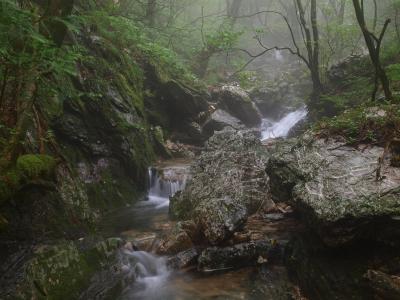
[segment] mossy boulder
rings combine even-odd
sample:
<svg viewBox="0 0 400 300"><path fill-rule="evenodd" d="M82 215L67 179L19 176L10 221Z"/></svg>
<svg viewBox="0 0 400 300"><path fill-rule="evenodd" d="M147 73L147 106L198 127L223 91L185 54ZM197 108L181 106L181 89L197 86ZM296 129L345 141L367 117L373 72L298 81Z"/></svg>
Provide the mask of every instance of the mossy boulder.
<svg viewBox="0 0 400 300"><path fill-rule="evenodd" d="M29 246L10 255L0 267L6 268L0 283L0 298L5 299L78 299L83 295L87 295L86 299L93 297L87 289L90 285L92 290L96 288L95 284L102 284L103 294L120 284L123 274L117 258L117 251L122 245L122 240L114 238L96 241L96 237L89 237L77 242L62 240L40 245ZM99 283L96 277L96 273L101 273L109 280ZM12 264L14 260L19 260L19 264ZM105 276L107 272L110 276Z"/></svg>

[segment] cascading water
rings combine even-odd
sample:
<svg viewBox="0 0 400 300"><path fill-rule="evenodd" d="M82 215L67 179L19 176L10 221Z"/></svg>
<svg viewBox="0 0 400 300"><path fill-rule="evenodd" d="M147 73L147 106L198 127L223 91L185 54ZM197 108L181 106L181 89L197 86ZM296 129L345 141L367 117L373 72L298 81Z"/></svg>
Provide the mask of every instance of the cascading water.
<svg viewBox="0 0 400 300"><path fill-rule="evenodd" d="M177 192L183 190L186 184L187 178L187 167L171 167L163 169L149 168L149 184L150 188L148 194L148 201L152 204L156 204L156 208L169 207L169 197L173 196Z"/></svg>
<svg viewBox="0 0 400 300"><path fill-rule="evenodd" d="M148 300L155 299L163 299L166 292L167 282L170 272L167 267L166 260L165 258L159 257L144 251L135 251L125 250L123 253L124 269L126 273L126 279L130 281L130 282L120 298L125 300L138 299L144 299Z"/></svg>
<svg viewBox="0 0 400 300"><path fill-rule="evenodd" d="M167 282L170 275L165 259L144 251L134 251L137 249L125 249L122 254L121 259L126 275L125 277L128 282L127 287L120 298L123 299L144 299L148 300L153 299L165 299L168 292L168 287ZM147 224L144 219L148 220L155 218L160 215L166 215L169 204L169 198L179 191L183 190L189 177L188 167L184 165L159 168L149 168L148 174L149 176L149 189L147 199L136 204L133 208L134 212L133 216L143 224ZM147 226L145 226L147 230L151 229Z"/></svg>
<svg viewBox="0 0 400 300"><path fill-rule="evenodd" d="M279 121L275 122L269 119L263 119L262 128L261 127L262 137L262 141L275 138L282 137L287 137L290 131L293 127L307 116L308 112L306 108L302 106L302 108L288 114Z"/></svg>

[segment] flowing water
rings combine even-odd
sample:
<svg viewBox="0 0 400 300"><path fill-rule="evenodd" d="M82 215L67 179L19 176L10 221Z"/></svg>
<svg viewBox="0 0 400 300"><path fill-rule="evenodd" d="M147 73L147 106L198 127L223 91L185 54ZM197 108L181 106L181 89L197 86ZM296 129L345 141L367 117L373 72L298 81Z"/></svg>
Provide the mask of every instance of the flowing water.
<svg viewBox="0 0 400 300"><path fill-rule="evenodd" d="M139 299L147 300L164 299L168 300L183 299L279 299L275 296L271 297L271 290L274 294L277 289L274 282L278 282L278 286L283 283L283 294L288 293L283 269L269 273L274 277L264 278L256 268L248 268L205 276L193 270L179 271L173 271L168 268L167 258L157 256L152 251L157 243L158 237L172 228L173 224L168 218L169 198L179 191L183 190L189 178L189 164L185 162L174 161L148 170L149 188L147 196L144 200L111 215L105 223L108 230L104 231L110 236L120 236L134 245L132 248L126 247L120 255L122 267L125 273L124 288L118 299L124 300ZM280 137L286 137L293 126L306 117L307 111L304 107L290 113L280 120L276 122L264 118L262 130L262 140ZM262 289L272 287L267 291Z"/></svg>
<svg viewBox="0 0 400 300"><path fill-rule="evenodd" d="M273 121L269 119L263 119L262 128L261 127L262 137L262 141L263 141L275 138L283 137L287 137L287 136L292 128L307 116L308 113L306 107L302 107L297 110L288 114L279 121Z"/></svg>
<svg viewBox="0 0 400 300"><path fill-rule="evenodd" d="M173 271L167 268L167 258L158 256L152 252L159 236L169 230L173 224L168 217L169 196L184 188L189 177L189 170L188 163L174 161L166 165L149 169L149 190L147 198L130 207L125 208L112 214L104 221L103 232L109 236L120 236L138 246L139 250L126 247L120 254L120 259L124 273L124 287L117 299L124 300L153 300L160 299L171 300L236 299L274 299L266 297L261 289L265 289L274 279L266 281L254 267L245 268L222 273L204 275L193 269L178 271ZM273 274L279 274L279 270Z"/></svg>

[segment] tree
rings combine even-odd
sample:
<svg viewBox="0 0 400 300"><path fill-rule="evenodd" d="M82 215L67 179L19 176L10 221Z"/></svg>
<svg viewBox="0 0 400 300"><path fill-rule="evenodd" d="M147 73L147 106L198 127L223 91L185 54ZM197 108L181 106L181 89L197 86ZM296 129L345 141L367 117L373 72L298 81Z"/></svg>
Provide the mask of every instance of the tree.
<svg viewBox="0 0 400 300"><path fill-rule="evenodd" d="M239 16L239 12L242 4L242 0L227 0L226 3L227 18L218 28L213 34L204 34L204 8L202 8L202 20L201 31L203 46L197 55L192 66L195 74L200 78L204 78L206 74L210 60L212 56L223 51L226 51L233 47L240 35L240 33L234 31L234 27L237 19Z"/></svg>
<svg viewBox="0 0 400 300"><path fill-rule="evenodd" d="M317 9L316 0L311 0L310 10L310 14L311 30L309 29L308 24L305 18L305 12L302 0L296 0L297 9L299 17L299 22L304 33L305 37L305 44L308 58L306 63L310 71L313 84L313 90L312 101L318 101L320 97L322 90L322 85L320 75L319 57L320 53L320 46L318 25L317 18Z"/></svg>
<svg viewBox="0 0 400 300"><path fill-rule="evenodd" d="M372 95L372 100L376 100L376 96L379 86L379 82L380 80L386 99L391 100L393 98L390 86L390 82L382 65L380 59L380 53L383 39L386 31L391 21L391 19L386 20L382 29L378 37L372 32L368 28L365 18L364 11L364 1L353 0L353 4L358 23L364 37L366 45L368 49L370 58L374 67L375 71L375 84L374 89Z"/></svg>
<svg viewBox="0 0 400 300"><path fill-rule="evenodd" d="M149 0L147 1L146 12L146 19L150 27L152 27L155 25L156 13L157 5L157 1L155 0Z"/></svg>

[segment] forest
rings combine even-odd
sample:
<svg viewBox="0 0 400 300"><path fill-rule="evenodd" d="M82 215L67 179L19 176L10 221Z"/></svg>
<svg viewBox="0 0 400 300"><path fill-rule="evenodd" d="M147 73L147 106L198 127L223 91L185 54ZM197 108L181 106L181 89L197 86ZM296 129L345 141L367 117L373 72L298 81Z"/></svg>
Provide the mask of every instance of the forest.
<svg viewBox="0 0 400 300"><path fill-rule="evenodd" d="M203 300L207 299L338 300L400 300L400 103L400 0L0 0L0 299L84 299Z"/></svg>

